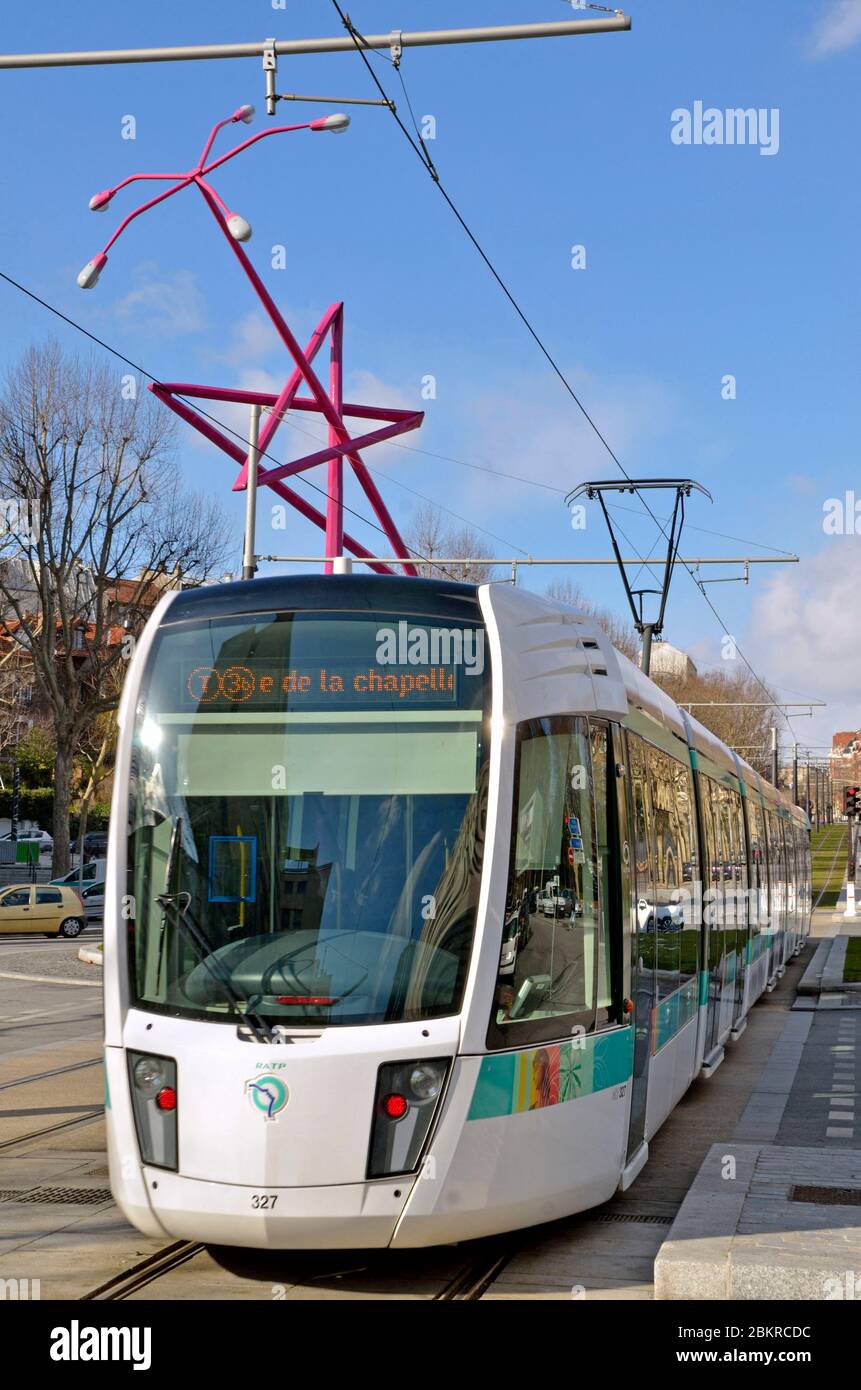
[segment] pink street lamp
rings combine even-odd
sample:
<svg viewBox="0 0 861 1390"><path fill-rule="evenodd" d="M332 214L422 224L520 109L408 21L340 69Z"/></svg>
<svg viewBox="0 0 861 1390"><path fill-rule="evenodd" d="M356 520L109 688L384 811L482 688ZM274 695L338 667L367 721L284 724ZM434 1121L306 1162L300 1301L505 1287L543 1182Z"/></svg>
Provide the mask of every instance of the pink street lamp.
<svg viewBox="0 0 861 1390"><path fill-rule="evenodd" d="M396 555L403 556L408 550L358 451L416 428L423 422L423 412L346 403L342 395L343 365L343 303L330 305L303 351L241 246L251 237L251 225L239 214L230 210L204 176L267 136L300 130L344 132L350 118L337 112L307 123L270 128L249 138L224 155L207 163L215 138L224 125L252 120L255 108L246 104L212 128L196 167L185 173L148 173L131 175L113 188L100 191L89 200L92 211L104 211L120 189L138 180L172 181L172 186L135 209L122 221L100 252L80 271L77 284L86 289L96 284L114 243L135 218L193 183L198 189L292 359L294 367L279 394L183 383L152 383L150 389L165 404L241 466L233 490L265 484L325 532L326 573L333 571L332 557L340 556L345 548L361 559L373 554L343 530L343 462L347 459ZM290 409L320 413L328 426L327 446L299 459L262 470L256 459L266 453L281 422ZM253 411L270 410L258 438L243 449L209 418L179 397L248 404ZM327 508L325 516L282 481L323 462L328 464ZM325 390L311 364L328 337L330 341L329 391ZM382 426L355 437L350 434L344 416L385 422ZM392 574L391 566L375 562L370 568ZM413 563L403 563L405 573L417 573ZM298 395L304 385L309 394Z"/></svg>

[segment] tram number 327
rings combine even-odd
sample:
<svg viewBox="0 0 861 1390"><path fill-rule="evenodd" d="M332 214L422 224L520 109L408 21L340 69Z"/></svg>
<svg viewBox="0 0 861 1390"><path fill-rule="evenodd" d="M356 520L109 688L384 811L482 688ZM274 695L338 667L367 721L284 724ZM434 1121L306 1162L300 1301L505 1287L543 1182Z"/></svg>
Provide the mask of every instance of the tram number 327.
<svg viewBox="0 0 861 1390"><path fill-rule="evenodd" d="M252 1197L252 1208L256 1210L274 1209L278 1198L278 1194L265 1194L255 1193Z"/></svg>

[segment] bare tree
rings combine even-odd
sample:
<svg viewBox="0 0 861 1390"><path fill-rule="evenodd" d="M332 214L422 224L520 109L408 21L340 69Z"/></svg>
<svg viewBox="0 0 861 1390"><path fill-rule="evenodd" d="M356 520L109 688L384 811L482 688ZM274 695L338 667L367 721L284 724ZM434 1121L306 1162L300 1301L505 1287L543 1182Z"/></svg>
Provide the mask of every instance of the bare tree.
<svg viewBox="0 0 861 1390"><path fill-rule="evenodd" d="M69 816L74 758L92 723L116 705L121 665L131 646L111 622L106 596L116 578L139 573L138 586L125 610L129 636L142 625L160 578L169 573L174 582L199 582L222 564L229 545L226 522L219 506L179 487L172 459L174 423L146 392L129 400L117 376L96 362L64 354L57 344L31 347L8 375L0 402L0 493L17 513L17 525L3 534L0 555L15 558L0 566L0 596L9 632L28 661L37 696L50 712L56 746L53 832L55 873L65 872L69 863Z"/></svg>
<svg viewBox="0 0 861 1390"><path fill-rule="evenodd" d="M423 502L416 510L406 538L410 551L424 559L416 562L417 571L425 577L448 578L469 583L485 583L496 576L496 567L489 564L452 563L448 562L441 565L432 563L436 556L446 560L492 560L492 552L485 541L468 525L453 527L447 523L441 510L428 502Z"/></svg>
<svg viewBox="0 0 861 1390"><path fill-rule="evenodd" d="M733 748L761 774L770 778L771 770L768 748L771 726L779 716L776 707L765 707L765 702L776 697L755 678L745 673L726 672L698 673L682 676L653 672L651 678L679 704L693 703L692 715L726 744ZM640 654L640 639L632 624L620 618L610 610L597 606L577 585L568 579L554 582L547 589L548 595L593 617L605 631L616 648L638 664Z"/></svg>
<svg viewBox="0 0 861 1390"><path fill-rule="evenodd" d="M691 714L767 779L771 779L770 730L772 725L781 722L782 716L776 706L768 706L766 702L778 697L756 678L746 672L704 672L682 677L663 675L656 678L658 682L676 702L683 705L692 704Z"/></svg>

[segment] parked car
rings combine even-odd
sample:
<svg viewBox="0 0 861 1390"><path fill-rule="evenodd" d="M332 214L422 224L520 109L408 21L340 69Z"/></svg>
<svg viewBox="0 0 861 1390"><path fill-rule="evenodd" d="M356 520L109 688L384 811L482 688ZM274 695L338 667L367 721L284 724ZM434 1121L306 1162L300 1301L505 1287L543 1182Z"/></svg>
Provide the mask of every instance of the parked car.
<svg viewBox="0 0 861 1390"><path fill-rule="evenodd" d="M512 976L515 971L520 942L520 928L519 913L515 910L506 920L504 925L499 970L500 976Z"/></svg>
<svg viewBox="0 0 861 1390"><path fill-rule="evenodd" d="M108 832L104 830L95 830L86 832L84 837L83 856L85 860L91 857L106 855L108 840ZM73 854L78 852L78 838L70 842L70 850Z"/></svg>
<svg viewBox="0 0 861 1390"><path fill-rule="evenodd" d="M681 930L684 924L684 903L658 904L656 905L641 897L637 902L638 923L641 930L651 930L656 924L658 932Z"/></svg>
<svg viewBox="0 0 861 1390"><path fill-rule="evenodd" d="M102 921L104 913L105 882L103 878L83 888L82 897L86 916L88 921L95 920Z"/></svg>
<svg viewBox="0 0 861 1390"><path fill-rule="evenodd" d="M63 885L67 884L74 889L81 885L86 886L105 879L106 860L102 858L95 858L71 869L68 873L49 881L54 885Z"/></svg>
<svg viewBox="0 0 861 1390"><path fill-rule="evenodd" d="M499 974L503 976L514 975L519 952L529 943L532 932L529 912L534 909L535 893L525 892L518 907L508 913L504 924Z"/></svg>
<svg viewBox="0 0 861 1390"><path fill-rule="evenodd" d="M53 851L53 838L47 831L37 828L31 828L30 830L18 831L15 839L20 843L26 842L30 843L38 842L40 846L40 852ZM11 831L2 836L3 841L11 841L13 837Z"/></svg>
<svg viewBox="0 0 861 1390"><path fill-rule="evenodd" d="M572 890L568 888L557 888L547 887L538 894L538 906L544 916L573 921L577 915L582 915L582 905L576 899Z"/></svg>
<svg viewBox="0 0 861 1390"><path fill-rule="evenodd" d="M0 892L0 934L14 932L40 933L48 936L77 937L86 925L86 913L81 898L69 886L33 884L10 887Z"/></svg>

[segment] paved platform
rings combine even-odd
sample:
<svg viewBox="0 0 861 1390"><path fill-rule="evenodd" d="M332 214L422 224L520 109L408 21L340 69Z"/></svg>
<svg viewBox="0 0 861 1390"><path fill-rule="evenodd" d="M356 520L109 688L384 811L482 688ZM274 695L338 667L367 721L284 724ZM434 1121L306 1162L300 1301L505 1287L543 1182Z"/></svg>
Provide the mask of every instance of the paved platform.
<svg viewBox="0 0 861 1390"><path fill-rule="evenodd" d="M861 1269L861 1151L829 1152L824 1163L822 1148L729 1143L713 1145L655 1261L655 1298L661 1300L822 1300L855 1298L855 1271Z"/></svg>
<svg viewBox="0 0 861 1390"><path fill-rule="evenodd" d="M826 927L823 916L816 925L827 933L807 967L800 985L806 989L786 1019L739 1121L726 1140L712 1144L655 1259L655 1299L855 1299L856 1272L861 1269L861 1121L857 1099L861 1052L861 993L842 987L842 965L847 937L837 921Z"/></svg>

